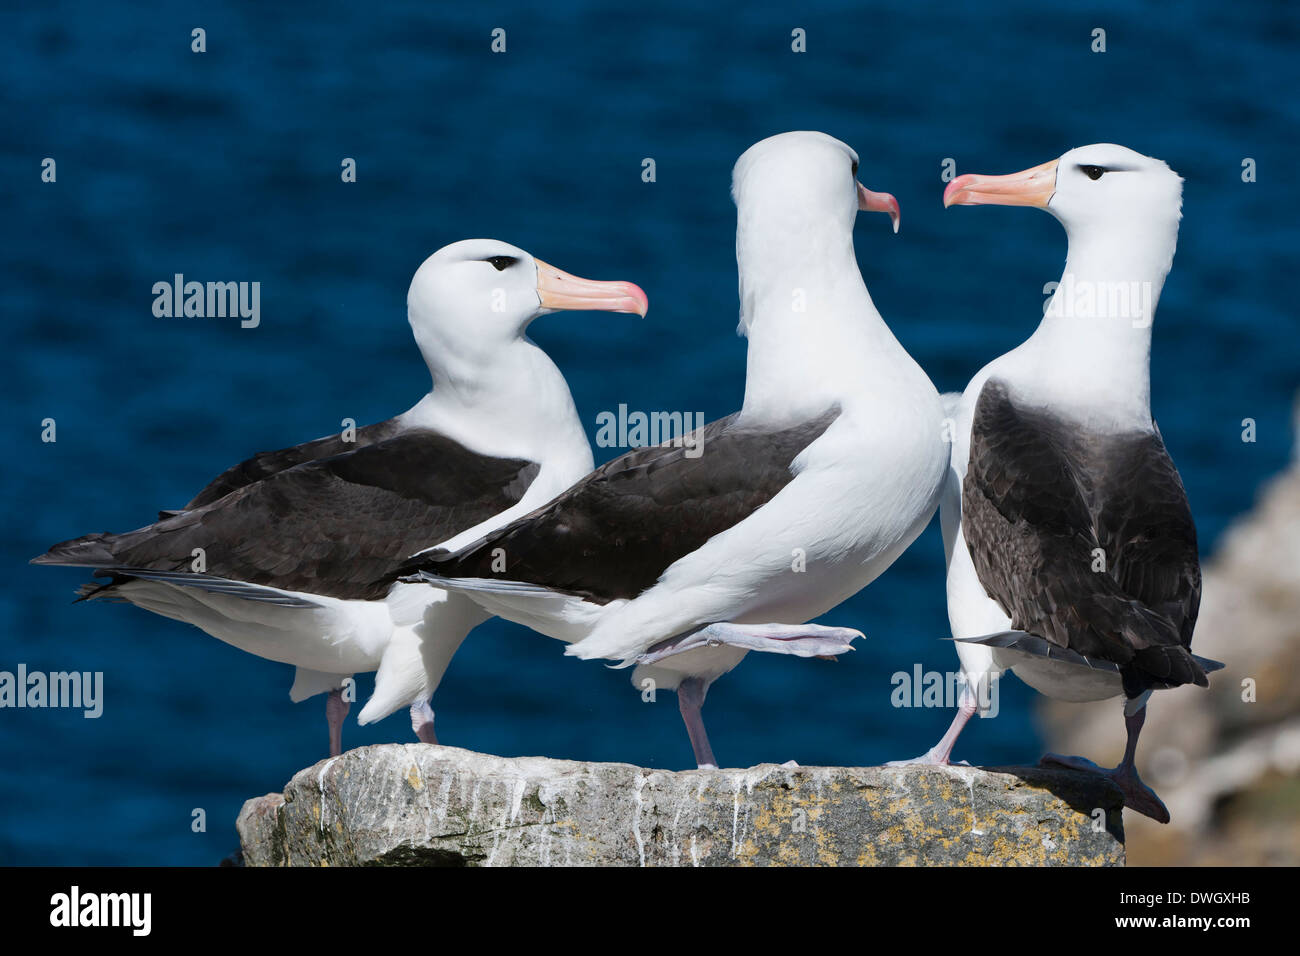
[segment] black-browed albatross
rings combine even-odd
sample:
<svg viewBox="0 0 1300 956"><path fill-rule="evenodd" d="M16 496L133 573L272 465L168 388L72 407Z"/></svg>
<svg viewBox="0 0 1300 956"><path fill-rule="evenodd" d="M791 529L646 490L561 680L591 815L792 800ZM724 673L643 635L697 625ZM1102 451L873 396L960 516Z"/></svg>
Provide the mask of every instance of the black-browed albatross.
<svg viewBox="0 0 1300 956"><path fill-rule="evenodd" d="M339 435L256 456L225 471L180 511L161 512L157 523L125 534L92 534L56 545L33 563L93 567L108 582L85 585L84 596L122 600L189 624L252 654L297 666L292 699L326 692L331 754L341 752L341 725L349 707L339 688L350 674L377 670L374 691L358 718L365 725L408 705L418 739L436 743L430 699L462 639L488 615L466 598L420 585L373 583L405 557L468 530L477 535L532 510L591 470L593 457L563 374L524 333L534 317L557 310L602 310L646 314L646 295L630 282L594 282L569 275L507 243L485 239L460 241L435 252L417 270L408 293L408 319L434 384L427 396L401 416L356 430L354 442ZM202 549L205 571L194 571L197 549Z"/></svg>
<svg viewBox="0 0 1300 956"><path fill-rule="evenodd" d="M1182 483L1151 415L1149 361L1153 313L1174 254L1181 211L1181 179L1162 162L1120 146L1100 144L1073 149L1051 162L1010 176L962 175L946 186L944 205L1027 205L1046 209L1065 225L1069 245L1064 274L1037 330L1026 342L982 368L953 406L952 466L941 509L948 564L947 590L950 621L968 690L948 733L920 762L946 763L964 724L986 702L989 684L1008 668L1043 694L1075 702L1123 696L1128 740L1122 763L1108 773L1123 790L1127 806L1164 823L1169 813L1133 768L1136 747L1151 691L1186 684L1207 685L1206 672L1220 666L1189 651L1202 589L1195 526ZM1049 755L1044 761L1082 769L1099 769L1082 758Z"/></svg>
<svg viewBox="0 0 1300 956"><path fill-rule="evenodd" d="M740 156L734 171L742 333L749 338L745 395L740 412L706 426L694 441L635 450L603 466L545 507L461 549L429 553L405 568L440 586L463 589L488 610L570 643L569 655L635 662L634 685L650 677L658 689L675 689L698 766L717 766L700 715L709 685L754 650L823 657L850 649L857 630L804 624L854 594L886 569L923 529L935 510L947 462L939 397L929 379L893 336L871 301L855 259L852 230L859 209L888 212L897 224L898 206L891 195L870 192L857 182L858 155L824 133L794 132L762 140ZM699 443L700 457L685 454Z"/></svg>

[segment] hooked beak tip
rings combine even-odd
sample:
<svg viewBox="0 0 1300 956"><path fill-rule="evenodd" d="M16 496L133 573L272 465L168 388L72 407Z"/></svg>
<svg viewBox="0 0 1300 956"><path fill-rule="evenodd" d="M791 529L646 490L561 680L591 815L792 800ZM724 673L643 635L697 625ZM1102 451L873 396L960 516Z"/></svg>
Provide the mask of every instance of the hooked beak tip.
<svg viewBox="0 0 1300 956"><path fill-rule="evenodd" d="M946 209L961 202L957 195L968 186L973 181L973 177L969 173L955 178L949 182L943 193L943 204Z"/></svg>
<svg viewBox="0 0 1300 956"><path fill-rule="evenodd" d="M648 298L645 292L637 285L631 282L624 283L627 288L627 296L630 301L630 307L624 311L644 318L648 313Z"/></svg>
<svg viewBox="0 0 1300 956"><path fill-rule="evenodd" d="M894 235L899 232L901 217L901 211L898 201L892 194L885 192L876 192L867 189L859 181L857 185L858 199L858 207L860 211L885 212L890 216Z"/></svg>

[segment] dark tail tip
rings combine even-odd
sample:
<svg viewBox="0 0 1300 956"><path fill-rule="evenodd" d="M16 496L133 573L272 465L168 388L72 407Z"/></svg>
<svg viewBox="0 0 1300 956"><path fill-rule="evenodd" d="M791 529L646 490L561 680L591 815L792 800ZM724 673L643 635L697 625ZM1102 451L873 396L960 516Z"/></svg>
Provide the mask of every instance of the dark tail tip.
<svg viewBox="0 0 1300 956"><path fill-rule="evenodd" d="M1143 671L1156 678L1161 685L1171 687L1186 684L1194 684L1198 686L1208 686L1208 677L1199 660L1183 645L1162 645L1143 649L1134 657L1134 663Z"/></svg>
<svg viewBox="0 0 1300 956"><path fill-rule="evenodd" d="M113 535L105 533L95 533L55 544L45 553L30 560L29 564L95 567L110 566L117 563L109 545Z"/></svg>

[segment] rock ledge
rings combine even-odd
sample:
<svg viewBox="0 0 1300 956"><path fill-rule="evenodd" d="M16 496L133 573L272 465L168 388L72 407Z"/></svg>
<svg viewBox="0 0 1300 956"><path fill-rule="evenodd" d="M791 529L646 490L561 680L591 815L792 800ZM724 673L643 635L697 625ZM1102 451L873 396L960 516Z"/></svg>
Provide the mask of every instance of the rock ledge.
<svg viewBox="0 0 1300 956"><path fill-rule="evenodd" d="M473 866L574 865L1123 865L1120 795L1108 781L1094 775L1038 768L861 768L760 765L749 769L668 772L614 763L593 763L537 758L504 758L448 747L394 744L359 748L296 773L283 793L247 800L236 821L246 866L430 865Z"/></svg>

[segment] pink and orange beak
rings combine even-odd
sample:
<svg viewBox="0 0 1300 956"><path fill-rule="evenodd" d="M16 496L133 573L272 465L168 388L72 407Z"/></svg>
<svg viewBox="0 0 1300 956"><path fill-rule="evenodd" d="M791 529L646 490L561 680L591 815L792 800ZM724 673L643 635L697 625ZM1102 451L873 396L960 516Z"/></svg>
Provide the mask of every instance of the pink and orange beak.
<svg viewBox="0 0 1300 956"><path fill-rule="evenodd" d="M857 183L858 207L860 211L884 212L889 214L893 225L893 231L896 235L899 230L901 212L898 202L892 194L868 190L860 182Z"/></svg>
<svg viewBox="0 0 1300 956"><path fill-rule="evenodd" d="M1046 208L1056 189L1057 159L1047 163L1013 174L998 176L967 174L956 177L946 187L943 198L944 206L990 204Z"/></svg>
<svg viewBox="0 0 1300 956"><path fill-rule="evenodd" d="M599 310L637 314L643 318L648 312L648 299L643 290L634 283L623 281L597 281L577 277L535 258L537 273L537 291L542 307L549 310Z"/></svg>

